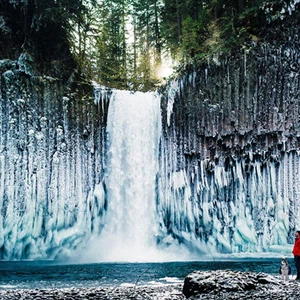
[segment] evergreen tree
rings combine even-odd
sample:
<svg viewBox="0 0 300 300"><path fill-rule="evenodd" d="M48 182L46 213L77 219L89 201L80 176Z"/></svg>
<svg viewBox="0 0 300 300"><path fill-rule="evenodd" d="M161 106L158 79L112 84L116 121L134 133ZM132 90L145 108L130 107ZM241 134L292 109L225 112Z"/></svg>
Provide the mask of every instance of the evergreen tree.
<svg viewBox="0 0 300 300"><path fill-rule="evenodd" d="M26 57L27 61L31 61L39 71L58 77L68 78L75 69L80 73L103 84L118 88L146 90L154 88L158 83L156 72L162 62L162 55L166 52L178 61L184 64L200 60L207 56L245 47L253 42L266 37L276 29L282 18L290 13L291 9L296 11L300 5L297 0L280 0L276 1L266 0L209 0L63 0L0 0L0 51L2 58L17 59Z"/></svg>
<svg viewBox="0 0 300 300"><path fill-rule="evenodd" d="M0 28L0 52L5 58L16 59L23 53L30 57L40 71L53 74L54 76L61 77L69 76L72 71L76 66L69 49L69 41L71 29L70 22L80 16L86 9L81 0L0 0L0 17L2 25Z"/></svg>
<svg viewBox="0 0 300 300"><path fill-rule="evenodd" d="M134 51L133 52L134 57L133 60L134 64L133 69L135 70L133 79L134 87L140 89L146 90L151 89L156 86L157 80L155 70L161 63L162 48L161 31L160 33L161 12L162 2L158 0L149 0L145 1L137 0L131 2L132 8L133 23L132 23L134 35L133 46Z"/></svg>
<svg viewBox="0 0 300 300"><path fill-rule="evenodd" d="M126 36L127 32L126 27L128 6L126 0L104 0L102 4L102 14L103 18L102 20L101 35L98 39L96 44L97 50L98 73L97 78L101 83L120 88L127 88L127 49Z"/></svg>

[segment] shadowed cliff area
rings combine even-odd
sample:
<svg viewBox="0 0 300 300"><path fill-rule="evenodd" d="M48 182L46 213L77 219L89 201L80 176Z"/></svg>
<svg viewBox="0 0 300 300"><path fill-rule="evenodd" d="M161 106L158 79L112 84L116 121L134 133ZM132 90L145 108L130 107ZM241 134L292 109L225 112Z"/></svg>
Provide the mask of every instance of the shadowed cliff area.
<svg viewBox="0 0 300 300"><path fill-rule="evenodd" d="M291 242L294 230L298 227L299 201L298 177L300 120L299 115L300 84L299 77L300 64L299 49L299 26L292 27L281 25L286 30L280 34L280 39L255 43L249 48L209 58L206 63L190 65L181 71L179 76L172 81L162 91L163 140L161 164L168 164L160 183L171 195L160 202L165 227L170 234L186 244L198 239L202 242L199 248L216 247L220 252L251 251L285 251L281 246ZM181 232L193 233L196 237L184 236ZM297 22L292 16L286 24ZM174 206L167 202L176 199Z"/></svg>
<svg viewBox="0 0 300 300"><path fill-rule="evenodd" d="M17 67L27 75L46 75L65 80L66 81L75 70L77 65L74 58L70 50L70 36L71 26L70 22L78 17L84 8L80 1L73 1L72 3L67 1L40 1L30 0L26 1L12 0L5 0L0 2L0 58L18 61Z"/></svg>

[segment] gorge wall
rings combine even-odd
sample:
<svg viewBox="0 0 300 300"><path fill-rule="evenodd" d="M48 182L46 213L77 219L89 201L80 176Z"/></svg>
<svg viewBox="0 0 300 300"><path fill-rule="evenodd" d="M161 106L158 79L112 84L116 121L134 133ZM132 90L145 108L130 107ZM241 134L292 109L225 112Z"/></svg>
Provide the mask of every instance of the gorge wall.
<svg viewBox="0 0 300 300"><path fill-rule="evenodd" d="M300 227L299 151L300 123L300 91L299 78L300 62L298 34L294 32L290 34L290 41L279 47L263 44L230 56L212 59L198 68L187 69L185 76L171 82L162 97L163 129L162 153L161 158L162 174L160 182L162 193L158 207L164 221L165 230L187 245L209 252L227 252L284 251L283 246L293 242L294 230Z"/></svg>
<svg viewBox="0 0 300 300"><path fill-rule="evenodd" d="M299 146L300 133L299 80L300 60L298 36L294 33L288 42L280 46L262 44L238 53L213 59L195 68L189 67L180 78L172 80L161 92L162 136L160 141L159 168L156 178L156 209L159 231L156 237L157 244L166 247L173 243L178 243L198 253L226 253L280 251L292 241L293 231L300 228L300 169ZM33 76L18 62L3 60L0 64L1 77L0 116L0 259L53 258L68 256L93 235L100 235L103 225L103 216L108 206L104 176L106 165L106 120L111 92L99 87L85 92L83 88L71 89L55 78Z"/></svg>
<svg viewBox="0 0 300 300"><path fill-rule="evenodd" d="M95 219L99 219L101 205L97 201L97 197L94 197L95 187L101 179L104 159L103 150L103 143L105 131L105 115L102 111L107 110L107 101L103 98L99 105L94 103L93 88L80 88L71 90L64 84L55 78L34 76L18 62L4 60L0 62L1 77L0 86L1 90L0 99L0 242L0 259L43 258L52 258L62 255L66 255L80 243L84 237L100 229Z"/></svg>

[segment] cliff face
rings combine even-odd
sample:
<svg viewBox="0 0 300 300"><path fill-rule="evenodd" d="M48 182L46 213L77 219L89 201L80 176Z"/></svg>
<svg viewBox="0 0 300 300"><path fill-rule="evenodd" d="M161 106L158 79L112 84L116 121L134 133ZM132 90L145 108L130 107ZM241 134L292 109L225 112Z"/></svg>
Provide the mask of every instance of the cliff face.
<svg viewBox="0 0 300 300"><path fill-rule="evenodd" d="M282 251L283 247L292 242L293 231L300 228L300 159L299 154L300 120L300 86L299 81L300 59L298 32L286 34L289 38L279 46L262 44L246 51L214 59L196 68L188 68L180 78L170 82L161 93L162 132L154 195L156 217L159 232L155 235L157 243L165 246L176 241L199 253L220 253L270 251ZM17 62L5 60L0 62L1 79L0 84L0 259L53 258L65 256L93 235L100 235L105 221L104 214L110 209L117 209L110 204L104 174L111 172L106 145L106 127L110 93L98 87L93 92L79 87L71 90L55 78L32 76L29 63L21 60ZM160 119L152 122L160 127ZM128 153L125 143L123 151ZM121 190L126 191L125 183ZM144 128L145 135L150 136Z"/></svg>
<svg viewBox="0 0 300 300"><path fill-rule="evenodd" d="M94 190L101 177L104 157L102 153L105 128L105 111L107 107L105 100L99 101L99 105L94 103L93 91L90 87L86 94L68 90L60 81L49 77L37 77L26 74L16 62L6 60L0 62L1 77L0 86L0 197L0 259L25 258L52 258L64 253L75 247L82 239L98 229L92 221L95 216L100 214L97 200L94 196Z"/></svg>
<svg viewBox="0 0 300 300"><path fill-rule="evenodd" d="M230 252L249 251L271 251L292 242L293 231L300 227L299 153L300 119L300 83L299 78L300 58L298 33L294 31L287 42L279 46L263 45L232 55L209 61L198 68L188 69L180 79L172 81L162 95L163 133L161 164L165 166L160 182L163 192L167 197L161 196L159 206L166 231L185 243L204 251Z"/></svg>
<svg viewBox="0 0 300 300"><path fill-rule="evenodd" d="M273 155L279 155L281 150L292 150L297 148L299 144L300 127L299 112L299 76L300 56L298 47L283 47L274 49L263 46L253 50L249 50L232 57L226 57L214 60L194 71L187 70L187 74L177 81L173 82L172 95L165 96L164 109L164 116L165 132L170 131L168 123L176 127L177 135L181 137L182 141L179 148L184 155L201 152L203 158L214 160L221 155L225 157L228 152L236 155L250 149L254 153L261 154L261 151L265 151L267 156ZM205 144L203 150L201 144Z"/></svg>

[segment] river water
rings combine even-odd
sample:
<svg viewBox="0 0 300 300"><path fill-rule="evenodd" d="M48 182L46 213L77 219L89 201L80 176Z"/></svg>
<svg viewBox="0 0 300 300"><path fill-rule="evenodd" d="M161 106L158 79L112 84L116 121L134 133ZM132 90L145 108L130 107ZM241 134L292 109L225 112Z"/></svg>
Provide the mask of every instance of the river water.
<svg viewBox="0 0 300 300"><path fill-rule="evenodd" d="M265 258L255 259L240 259L217 261L172 262L158 263L104 263L82 264L72 264L64 262L54 261L12 261L8 262L4 261L0 262L0 289L36 289L55 288L88 287L139 285L160 285L174 283L183 283L185 276L195 270L204 270L208 271L220 269L228 269L240 271L263 272L277 276L280 262L280 258ZM291 258L289 262L291 264L293 273L295 269Z"/></svg>

